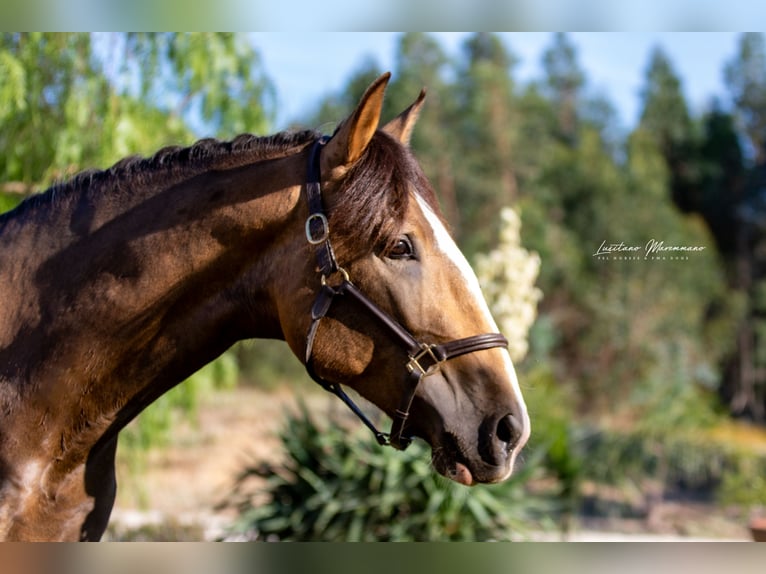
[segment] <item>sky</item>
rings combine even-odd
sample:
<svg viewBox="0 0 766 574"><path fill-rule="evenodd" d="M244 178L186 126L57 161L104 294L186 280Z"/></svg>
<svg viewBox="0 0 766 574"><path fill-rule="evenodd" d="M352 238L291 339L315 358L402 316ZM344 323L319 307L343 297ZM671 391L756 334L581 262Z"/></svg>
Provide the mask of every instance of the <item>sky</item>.
<svg viewBox="0 0 766 574"><path fill-rule="evenodd" d="M602 94L616 107L622 127L629 129L637 122L640 112L640 93L651 51L656 46L661 46L669 56L682 81L682 89L693 112L700 112L708 107L714 95L725 99L727 94L723 81L723 67L737 52L738 32L680 32L672 33L643 32L621 33L604 32L600 33L569 33L577 48L580 65L585 70L590 93ZM400 33L378 32L303 33L252 33L252 40L262 59L266 72L276 86L278 101L275 130L286 129L290 122L307 117L321 97L341 90L350 76L372 57L382 69L395 72L395 55ZM552 34L548 32L510 32L500 34L506 46L520 61L514 70L516 80L523 83L541 76L542 52L551 44ZM459 54L463 42L470 33L458 32L436 32L435 36L448 54Z"/></svg>

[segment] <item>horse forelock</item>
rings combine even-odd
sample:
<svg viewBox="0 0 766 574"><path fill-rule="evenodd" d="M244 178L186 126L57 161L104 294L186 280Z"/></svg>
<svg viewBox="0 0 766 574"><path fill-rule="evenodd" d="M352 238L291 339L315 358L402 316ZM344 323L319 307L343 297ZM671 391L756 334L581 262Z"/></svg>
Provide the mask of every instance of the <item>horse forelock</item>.
<svg viewBox="0 0 766 574"><path fill-rule="evenodd" d="M379 131L374 136L361 158L349 171L340 185L334 200L328 211L333 242L339 252L353 258L377 250L384 252L392 247L399 235L407 213L409 202L413 193L422 198L436 214L440 214L438 202L431 186L414 157L408 150L386 133Z"/></svg>

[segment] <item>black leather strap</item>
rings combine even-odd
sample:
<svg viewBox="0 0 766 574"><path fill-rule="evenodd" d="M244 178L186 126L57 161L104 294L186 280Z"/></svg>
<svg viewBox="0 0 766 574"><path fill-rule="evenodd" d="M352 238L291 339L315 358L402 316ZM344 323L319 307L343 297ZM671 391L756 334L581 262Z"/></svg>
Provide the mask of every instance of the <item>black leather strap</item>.
<svg viewBox="0 0 766 574"><path fill-rule="evenodd" d="M321 150L329 138L323 137L316 141L312 147L308 164L306 191L306 197L310 215L306 222L306 238L316 248L316 258L320 273L326 277L330 276L338 270L336 258L329 237L329 223L324 210L321 191L321 179L320 158Z"/></svg>

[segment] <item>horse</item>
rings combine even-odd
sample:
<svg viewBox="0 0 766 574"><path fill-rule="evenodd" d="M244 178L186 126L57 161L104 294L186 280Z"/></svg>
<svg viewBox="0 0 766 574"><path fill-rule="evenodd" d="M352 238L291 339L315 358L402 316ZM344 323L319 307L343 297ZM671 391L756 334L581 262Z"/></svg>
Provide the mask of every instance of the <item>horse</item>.
<svg viewBox="0 0 766 574"><path fill-rule="evenodd" d="M106 529L116 494L115 457L118 433L149 404L243 338L283 339L317 382L341 398L373 430L379 443L402 449L416 436L430 443L434 470L462 484L494 483L507 479L530 432L529 417L504 337L498 333L475 274L449 234L435 194L410 150L409 139L425 98L425 91L402 113L381 127L381 112L389 72L371 84L354 109L329 137L311 130L282 132L269 136L240 135L229 141L203 139L188 147L166 147L149 158L129 157L104 170L85 171L23 202L0 218L0 465L0 538L7 540L99 540ZM342 389L348 386L392 418L391 432L380 432Z"/></svg>

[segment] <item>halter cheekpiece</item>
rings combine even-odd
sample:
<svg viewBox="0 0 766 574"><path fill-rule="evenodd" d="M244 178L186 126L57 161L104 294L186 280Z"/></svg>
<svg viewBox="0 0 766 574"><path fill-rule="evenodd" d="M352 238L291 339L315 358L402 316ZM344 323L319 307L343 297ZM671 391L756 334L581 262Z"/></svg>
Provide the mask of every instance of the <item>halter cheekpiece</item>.
<svg viewBox="0 0 766 574"><path fill-rule="evenodd" d="M311 309L311 323L307 336L305 363L308 374L326 390L338 396L373 433L379 444L403 450L411 443L412 437L403 432L418 385L426 377L437 372L443 362L469 353L499 347L507 347L508 343L505 337L498 333L481 334L440 344L432 344L420 341L416 338L402 325L362 293L352 282L347 272L338 264L331 244L329 222L324 212L321 191L320 155L323 147L329 138L325 136L314 142L309 158L306 191L309 215L305 223L306 240L315 247L316 260L321 277L321 286ZM343 390L340 384L325 380L315 372L313 361L313 347L320 322L326 316L334 302L340 298L350 298L387 328L390 334L401 343L408 355L408 360L403 367L408 373L403 394L394 416L390 433L381 432ZM340 275L340 284L330 285L327 279L334 275Z"/></svg>

